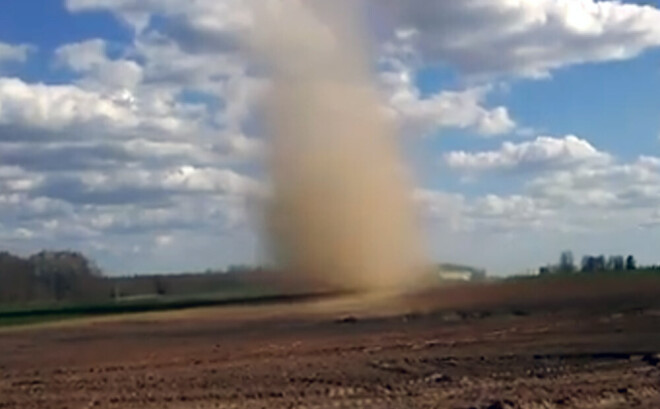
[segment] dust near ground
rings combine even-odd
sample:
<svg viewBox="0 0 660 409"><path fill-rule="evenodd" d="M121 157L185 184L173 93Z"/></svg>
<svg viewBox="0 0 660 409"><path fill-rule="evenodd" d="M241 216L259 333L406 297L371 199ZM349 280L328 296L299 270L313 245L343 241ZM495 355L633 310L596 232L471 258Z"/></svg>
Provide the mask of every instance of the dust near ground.
<svg viewBox="0 0 660 409"><path fill-rule="evenodd" d="M529 409L552 408L660 408L660 283L656 280L615 280L595 284L590 282L501 284L493 286L452 287L428 292L394 304L389 310L375 304L365 308L350 300L330 300L287 305L194 310L8 331L0 333L0 409L72 408L386 408Z"/></svg>

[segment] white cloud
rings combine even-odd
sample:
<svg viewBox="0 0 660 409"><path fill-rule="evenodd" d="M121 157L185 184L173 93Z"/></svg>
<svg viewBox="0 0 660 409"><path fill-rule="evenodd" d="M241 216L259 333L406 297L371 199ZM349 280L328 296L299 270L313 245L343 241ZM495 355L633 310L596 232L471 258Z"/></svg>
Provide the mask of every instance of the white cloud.
<svg viewBox="0 0 660 409"><path fill-rule="evenodd" d="M154 175L156 180L161 180L163 187L176 190L217 192L246 196L253 195L258 195L261 190L260 184L250 178L240 175L233 171L220 169L206 168L197 168L190 166L183 166L178 169L167 172L163 175Z"/></svg>
<svg viewBox="0 0 660 409"><path fill-rule="evenodd" d="M145 62L140 72L145 83L171 89L175 92L186 89L209 93L223 102L224 107L217 116L218 122L234 133L240 133L240 127L245 123L251 121L257 111L261 92L267 84L262 78L245 73L254 61L247 61L239 46L253 23L250 5L256 2L230 0L189 2L175 1L142 1L128 0L117 2L109 2L102 0L68 0L69 9L77 12L102 9L109 10L128 21L135 21L138 31L133 53ZM482 135L495 135L509 133L516 127L506 107L501 106L490 108L483 106L490 87L469 88L461 91L439 92L426 98L411 81L414 74L398 47L389 57L391 67L382 75L390 110L404 127L406 133L427 134L441 128L456 128L473 130ZM138 74L127 75L120 72L130 71L126 61L108 61L104 54L104 44L98 40L62 47L60 55L75 69L92 74L92 66L99 72L102 67L108 72L105 77L130 78ZM138 16L157 15L168 19L156 28L143 26L143 19Z"/></svg>
<svg viewBox="0 0 660 409"><path fill-rule="evenodd" d="M531 198L518 195L514 195L509 197L502 197L490 194L478 199L472 209L473 213L481 217L513 217L523 219L533 219L544 213L539 210L538 203Z"/></svg>
<svg viewBox="0 0 660 409"><path fill-rule="evenodd" d="M232 203L207 196L193 201L183 197L163 206L151 208L145 208L138 205L109 205L99 206L81 213L78 223L105 234L130 234L159 233L166 235L175 231L195 234L195 230L202 230L221 231L224 227L233 222L230 218L230 207L235 206L240 208L241 204L238 202Z"/></svg>
<svg viewBox="0 0 660 409"><path fill-rule="evenodd" d="M384 42L397 38L408 41L424 62L430 64L442 63L451 64L467 74L508 73L537 77L547 75L551 70L573 64L630 58L649 48L660 45L660 12L656 7L612 1L580 0L548 0L526 1L496 0L431 1L425 0L367 0L371 9L390 29L390 37L380 38ZM192 2L177 0L67 0L68 9L75 12L94 10L110 10L141 31L148 27L150 15L167 16L171 20L164 30L180 44L188 49L224 51L236 48L236 34L248 30L253 23L249 8L251 2L240 0L207 0Z"/></svg>
<svg viewBox="0 0 660 409"><path fill-rule="evenodd" d="M174 237L170 235L160 235L156 237L155 241L158 246L165 247L171 245L174 241Z"/></svg>
<svg viewBox="0 0 660 409"><path fill-rule="evenodd" d="M520 143L504 142L499 150L474 153L459 151L451 152L445 155L445 161L450 168L470 173L476 173L492 171L539 170L549 170L570 167L587 163L606 164L611 160L611 156L604 152L599 151L588 142L573 135L569 135L563 138L539 137L533 141L529 141Z"/></svg>
<svg viewBox="0 0 660 409"><path fill-rule="evenodd" d="M67 0L66 5L71 12L80 12L98 10L110 10L132 25L139 31L144 30L148 26L150 16L156 14L168 16L176 20L171 28L182 37L191 37L190 40L196 40L198 46L206 46L210 43L216 46L226 46L227 42L232 43L235 32L250 26L252 21L246 5L247 1L241 0L205 0L192 2L177 0Z"/></svg>
<svg viewBox="0 0 660 409"><path fill-rule="evenodd" d="M419 0L384 0L373 8L386 4L389 10L384 13L390 15L393 27L413 34L406 36L425 64L443 63L452 65L465 74L511 74L532 77L546 77L552 70L580 63L618 60L631 58L650 48L660 46L660 10L652 6L624 3L617 1L573 0L549 0L527 1L491 0L435 1Z"/></svg>
<svg viewBox="0 0 660 409"><path fill-rule="evenodd" d="M79 85L51 85L39 83L27 83L19 79L0 77L0 124L14 128L35 129L53 132L67 131L63 136L67 137L78 136L82 133L102 136L109 134L132 136L137 131L150 136L157 134L159 138L175 135L190 134L195 131L197 118L202 114L192 105L177 101L168 93L146 91L136 95L127 90L108 92L85 88Z"/></svg>
<svg viewBox="0 0 660 409"><path fill-rule="evenodd" d="M246 135L229 133L231 134L225 136L227 137L213 148L218 152L231 159L232 158L239 160L258 158L263 158L265 151L265 145L263 141L259 139L246 137Z"/></svg>
<svg viewBox="0 0 660 409"><path fill-rule="evenodd" d="M510 232L519 229L538 229L551 230L558 227L554 219L555 211L549 207L547 202L531 197L521 195L501 196L489 194L485 196L477 198L467 210L469 216L473 219L475 224L479 225L483 228L488 228L506 232Z"/></svg>
<svg viewBox="0 0 660 409"><path fill-rule="evenodd" d="M123 51L121 57L109 56L107 43L100 39L65 45L55 51L58 65L80 75L74 83L67 85L30 83L14 78L0 78L0 162L0 186L5 194L0 197L0 209L5 225L0 226L0 237L18 238L19 232L30 232L31 246L49 246L63 242L80 249L123 258L135 248L153 249L153 237L185 237L185 243L203 235L209 242L235 229L246 229L248 207L263 195L261 183L224 165L262 154L262 142L243 133L243 123L253 120L252 104L258 100L259 82L244 76L242 63L232 56L191 55L158 33L146 33ZM134 245L124 246L127 236Z"/></svg>
<svg viewBox="0 0 660 409"><path fill-rule="evenodd" d="M30 52L34 50L34 47L25 44L17 45L8 44L0 41L0 64L7 62L25 62L27 59Z"/></svg>
<svg viewBox="0 0 660 409"><path fill-rule="evenodd" d="M393 90L389 99L389 105L405 128L410 129L415 133L426 134L442 128L448 128L471 129L484 136L489 136L510 133L516 126L506 108L501 106L493 109L484 108L483 104L489 89L484 87L472 88L461 91L442 91L428 97L423 97L418 89L411 85L411 81L404 74L398 87Z"/></svg>
<svg viewBox="0 0 660 409"><path fill-rule="evenodd" d="M219 237L234 229L245 229L249 202L261 194L259 184L249 178L230 171L185 168L176 170L154 172L121 170L108 173L92 172L67 172L63 175L49 174L42 183L25 190L11 193L5 188L0 196L0 212L3 216L3 223L0 227L0 237L15 238L20 228L31 232L31 245L38 246L42 243L63 243L84 250L91 239L106 246L106 257L122 248L122 238L125 243L135 243L144 236L174 236L188 238L203 235L210 241L214 235ZM6 168L4 177L9 180L24 177L24 172Z"/></svg>
<svg viewBox="0 0 660 409"><path fill-rule="evenodd" d="M447 225L454 230L458 230L462 228L463 221L463 213L465 206L465 199L462 195L420 188L415 190L414 195L414 201L423 217L438 221Z"/></svg>
<svg viewBox="0 0 660 409"><path fill-rule="evenodd" d="M500 180L504 184L521 192L508 195L490 193L469 199L464 197L459 211L462 228L507 233L524 230L570 232L584 234L602 231L610 232L637 227L652 228L657 225L660 199L660 158L643 156L630 163L622 163L609 154L595 149L585 141L573 138L571 147L568 138L546 140L540 138L535 141L512 144L498 151L470 154L466 153L450 155L453 165L466 172L538 170L518 185L511 180Z"/></svg>
<svg viewBox="0 0 660 409"><path fill-rule="evenodd" d="M548 198L524 194L500 195L492 193L469 198L460 194L428 189L418 189L415 194L415 200L423 216L441 227L450 231L475 234L485 233L492 234L508 234L529 231L542 231L551 232L575 230L580 226L574 224L570 213Z"/></svg>
<svg viewBox="0 0 660 409"><path fill-rule="evenodd" d="M506 196L490 194L467 201L463 211L464 219L476 226L496 228L502 232L510 232L522 228L531 228L541 231L590 232L621 229L637 226L654 227L660 199L660 158L643 156L630 163L623 163L615 159L611 154L597 150L588 142L572 136L559 139L542 137L532 141L517 144L506 142L500 150L476 153L452 152L445 157L449 166L469 174L488 172L499 172L499 177L508 177L500 171L527 176L520 187L510 179L500 181L521 192ZM531 170L535 173L522 173Z"/></svg>
<svg viewBox="0 0 660 409"><path fill-rule="evenodd" d="M630 58L651 47L660 45L660 11L653 7L608 1L576 0L509 1L505 0L425 1L369 0L374 12L380 14L387 29L379 31L383 59L392 65L382 76L389 92L390 110L405 126L406 132L427 134L444 127L473 130L485 136L511 133L517 125L505 106L485 107L484 100L489 88L469 88L462 91L445 91L424 97L412 82L419 66L449 65L457 67L462 74L475 75L494 73L537 77L547 75L554 69L578 63ZM254 107L254 97L236 97L228 78L247 79L244 60L237 51L244 35L254 23L250 5L256 2L233 0L204 0L191 3L178 0L67 0L70 11L108 10L134 25L137 30L135 53L145 61L142 71L145 81L180 88L184 86L213 93L228 105L219 118L236 122L234 116L245 118L245 112ZM130 78L137 75L136 67L125 61L112 61L107 77ZM109 62L98 58L101 43L86 44L99 67ZM151 16L163 17L165 22L154 27L149 24ZM95 63L82 59L87 66Z"/></svg>
<svg viewBox="0 0 660 409"><path fill-rule="evenodd" d="M130 110L109 98L93 93L85 91L75 86L63 85L28 84L18 79L0 78L0 124L18 125L51 130L57 130L73 125L82 125L96 122L100 125L107 126L133 126L137 125L137 119Z"/></svg>
<svg viewBox="0 0 660 409"><path fill-rule="evenodd" d="M171 87L178 89L185 87L204 92L219 92L229 78L244 75L246 69L245 60L236 52L227 53L219 52L201 52L184 50L178 42L162 33L154 31L146 33L136 38L135 45L135 53L143 59L144 80L148 83Z"/></svg>
<svg viewBox="0 0 660 409"><path fill-rule="evenodd" d="M627 210L645 208L655 208L660 198L660 171L658 158L643 156L636 161L628 164L613 163L607 166L584 166L568 171L558 171L531 180L528 185L528 190L537 197L543 197L560 204L583 206L593 210L598 208L618 210L624 215Z"/></svg>
<svg viewBox="0 0 660 409"><path fill-rule="evenodd" d="M111 61L106 55L106 41L99 39L94 39L83 42L64 45L56 50L56 57L60 63L68 67L72 70L86 75L85 81L91 82L90 86L99 86L111 90L133 90L142 80L142 67L133 61L121 59Z"/></svg>
<svg viewBox="0 0 660 409"><path fill-rule="evenodd" d="M416 31L400 31L395 40L383 44L380 51L379 62L381 70L379 78L388 99L388 109L398 121L403 124L406 133L427 134L442 128L470 129L484 136L490 136L511 133L516 127L516 123L511 117L507 108L503 106L491 108L485 106L487 96L494 90L490 85L470 87L460 91L441 90L424 96L416 83L417 70L420 66L420 61L411 45L407 43Z"/></svg>
<svg viewBox="0 0 660 409"><path fill-rule="evenodd" d="M19 228L15 230L15 235L20 239L30 239L34 237L34 233L31 231L27 229L23 228Z"/></svg>
<svg viewBox="0 0 660 409"><path fill-rule="evenodd" d="M122 167L103 170L98 169L51 173L45 175L35 182L31 182L26 186L21 185L13 191L32 191L45 196L83 205L87 204L100 205L105 202L119 204L146 203L160 203L167 202L178 196L188 197L193 200L196 194L209 197L218 196L234 197L243 199L260 196L264 189L256 180L228 169L194 167L187 165L179 167L150 169L145 166L140 168Z"/></svg>
<svg viewBox="0 0 660 409"><path fill-rule="evenodd" d="M67 65L74 70L80 72L90 71L96 66L104 64L107 60L106 53L106 44L104 40L100 39L94 39L78 43L73 43L62 46L55 51L55 55L60 62Z"/></svg>

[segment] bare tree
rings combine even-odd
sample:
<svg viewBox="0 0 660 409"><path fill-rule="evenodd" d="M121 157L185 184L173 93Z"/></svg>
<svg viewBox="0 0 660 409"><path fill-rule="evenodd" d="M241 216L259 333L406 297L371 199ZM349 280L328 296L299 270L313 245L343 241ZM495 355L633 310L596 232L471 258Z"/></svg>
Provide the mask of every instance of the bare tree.
<svg viewBox="0 0 660 409"><path fill-rule="evenodd" d="M560 272L568 273L572 273L576 270L573 254L570 250L568 250L561 253L559 267Z"/></svg>
<svg viewBox="0 0 660 409"><path fill-rule="evenodd" d="M629 271L638 269L637 268L637 264L635 259L633 255L628 255L628 257L626 259L626 270L630 270Z"/></svg>
<svg viewBox="0 0 660 409"><path fill-rule="evenodd" d="M615 255L617 256L610 256L607 263L607 269L611 271L623 271L624 269L625 262L624 261L624 257L619 255Z"/></svg>

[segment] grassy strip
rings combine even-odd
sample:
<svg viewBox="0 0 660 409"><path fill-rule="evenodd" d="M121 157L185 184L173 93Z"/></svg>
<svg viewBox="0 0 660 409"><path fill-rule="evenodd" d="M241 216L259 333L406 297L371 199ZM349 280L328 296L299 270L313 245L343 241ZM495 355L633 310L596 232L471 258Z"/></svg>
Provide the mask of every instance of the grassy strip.
<svg viewBox="0 0 660 409"><path fill-rule="evenodd" d="M221 298L216 297L181 299L154 299L141 301L98 304L62 306L58 307L0 311L0 327L6 326L27 325L76 318L167 311L196 308L222 306L261 305L267 304L300 302L326 296L322 294L265 294L267 295L236 296Z"/></svg>
<svg viewBox="0 0 660 409"><path fill-rule="evenodd" d="M635 279L660 278L660 270L652 269L640 269L636 270L612 271L581 272L583 271L567 272L558 272L545 275L525 276L513 276L504 278L504 281L545 281L549 282L554 281L596 281L602 279L612 280L623 279Z"/></svg>

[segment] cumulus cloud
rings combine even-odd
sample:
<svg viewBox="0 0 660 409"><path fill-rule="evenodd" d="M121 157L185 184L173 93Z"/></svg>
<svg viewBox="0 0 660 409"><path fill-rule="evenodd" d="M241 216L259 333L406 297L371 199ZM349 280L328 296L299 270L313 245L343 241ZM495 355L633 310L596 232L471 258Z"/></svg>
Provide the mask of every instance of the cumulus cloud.
<svg viewBox="0 0 660 409"><path fill-rule="evenodd" d="M511 133L517 125L505 106L487 107L484 102L489 87L469 88L457 91L444 91L424 97L414 85L415 70L421 66L451 65L465 75L503 74L536 77L548 75L552 70L579 63L629 58L659 44L660 11L653 7L594 0L524 2L468 0L464 1L429 1L369 0L367 4L382 17L383 27L377 34L383 61L390 67L381 74L388 94L390 112L405 125L406 132L427 134L444 127L469 129L485 136ZM67 0L70 11L108 10L134 25L137 31L135 51L145 62L141 72L145 81L166 84L175 87L187 86L200 90L211 90L228 105L227 114L246 111L254 105L255 97L235 99L228 78L247 80L246 64L238 52L242 36L253 24L249 2L234 0L205 0L192 3L177 0L145 1ZM106 69L137 74L130 62L113 61ZM100 43L86 44L88 54L99 56ZM151 23L151 16L162 17L157 25ZM96 65L105 66L107 61L97 58ZM131 75L115 75L120 78L131 78Z"/></svg>
<svg viewBox="0 0 660 409"><path fill-rule="evenodd" d="M532 77L545 77L554 69L582 63L619 60L631 58L646 50L660 45L660 10L652 6L624 3L618 1L568 0L515 1L501 0L428 1L423 0L385 0L393 27L392 37L403 30L423 61L428 64L450 64L464 73L475 75L502 74Z"/></svg>
<svg viewBox="0 0 660 409"><path fill-rule="evenodd" d="M95 170L49 174L42 178L30 188L40 195L83 205L88 204L101 205L105 203L118 204L145 203L161 204L170 202L176 195L183 195L194 199L194 194L229 196L243 198L260 195L261 185L252 179L227 169L207 168L198 168L191 166L182 166L177 168L165 169L126 169L120 168L110 171Z"/></svg>
<svg viewBox="0 0 660 409"><path fill-rule="evenodd" d="M4 63L11 62L25 62L27 59L30 52L34 50L34 47L26 44L16 45L8 44L0 41L0 65Z"/></svg>
<svg viewBox="0 0 660 409"><path fill-rule="evenodd" d="M134 61L122 59L112 60L107 57L106 42L100 38L77 43L67 44L57 49L55 53L59 63L75 72L85 75L85 80L92 86L96 86L108 89L133 90L142 80L142 67Z"/></svg>
<svg viewBox="0 0 660 409"><path fill-rule="evenodd" d="M0 211L3 216L3 224L0 228L0 234L13 236L16 228L30 230L33 245L38 243L59 242L76 243L76 247L87 248L85 243L92 239L108 244L112 237L124 237L130 242L148 234L189 236L204 234L221 235L238 226L245 228L251 201L258 201L263 193L261 184L250 178L229 170L183 167L157 171L134 170L55 172L43 174L31 183L10 187L22 180L30 181L34 175L18 168L1 167L0 185L4 187L0 196Z"/></svg>
<svg viewBox="0 0 660 409"><path fill-rule="evenodd" d="M531 192L507 195L501 195L490 193L469 197L464 195L440 190L418 189L415 195L415 199L422 216L435 224L439 223L442 227L456 233L489 234L510 234L533 231L564 232L578 229L581 225L577 224L571 214L566 208L550 198L535 195ZM570 211L576 211L577 207L573 207Z"/></svg>
<svg viewBox="0 0 660 409"><path fill-rule="evenodd" d="M154 179L160 180L164 188L180 191L188 191L226 193L245 197L253 195L258 195L262 189L260 184L252 179L230 170L210 168L197 168L190 166L184 166L175 170L169 171L162 175L155 175Z"/></svg>
<svg viewBox="0 0 660 409"><path fill-rule="evenodd" d="M489 89L484 87L472 88L461 91L443 91L424 98L418 89L412 85L410 79L403 73L401 79L389 98L390 109L395 113L395 117L403 124L404 128L415 134L425 134L444 128L453 128L473 130L482 135L489 136L509 133L515 129L516 123L510 116L507 108L502 106L491 109L484 107L485 99Z"/></svg>
<svg viewBox="0 0 660 409"><path fill-rule="evenodd" d="M459 208L463 227L486 229L502 233L526 230L573 232L583 233L607 230L626 229L637 226L650 228L656 225L660 195L660 157L642 156L631 162L623 162L614 158L611 154L597 150L587 142L573 137L560 138L543 138L518 144L506 143L497 151L474 153L461 152L448 154L446 158L449 164L455 168L468 173L499 172L501 177L507 178L524 170L534 170L534 173L526 173L522 185L515 187L520 193L505 195L492 193L463 199ZM514 187L518 183L506 178Z"/></svg>
<svg viewBox="0 0 660 409"><path fill-rule="evenodd" d="M87 124L97 121L103 126L135 126L137 119L129 109L113 100L94 93L88 92L74 86L66 85L57 86L41 84L30 84L18 79L8 78L0 78L0 124L7 124L55 130L60 130L68 126Z"/></svg>
<svg viewBox="0 0 660 409"><path fill-rule="evenodd" d="M93 39L78 43L73 43L62 46L55 51L56 56L61 63L65 64L74 70L80 72L88 71L94 68L107 62L106 51L106 44L104 40L100 39Z"/></svg>
<svg viewBox="0 0 660 409"><path fill-rule="evenodd" d="M421 216L428 219L438 221L455 230L461 229L464 221L463 214L466 203L464 196L460 194L432 190L428 189L419 188L414 191L414 199Z"/></svg>
<svg viewBox="0 0 660 409"><path fill-rule="evenodd" d="M158 246L170 246L174 241L174 237L170 235L160 235L156 237L155 241Z"/></svg>
<svg viewBox="0 0 660 409"><path fill-rule="evenodd" d="M573 64L630 58L649 48L660 45L660 11L653 6L624 3L618 1L568 0L515 1L501 0L428 1L424 0L368 0L367 4L389 24L390 37L381 40L390 40L397 35L406 37L419 52L424 61L431 64L442 63L452 64L465 73L511 73L529 76L542 76L554 69ZM94 10L110 10L143 31L149 24L149 17L153 15L168 16L170 21L165 31L190 49L203 49L226 50L235 48L236 33L249 29L253 21L246 1L234 0L207 0L190 3L178 0L125 0L121 1L101 0L67 0L68 9L75 12Z"/></svg>
<svg viewBox="0 0 660 409"><path fill-rule="evenodd" d="M509 232L521 229L552 229L556 228L555 212L546 201L531 197L522 195L501 196L492 194L488 194L475 200L467 210L468 215L473 219L474 223L484 228L493 229L498 231Z"/></svg>
<svg viewBox="0 0 660 409"><path fill-rule="evenodd" d="M569 135L563 138L557 138L541 136L532 141L518 143L504 142L499 150L473 153L464 151L456 151L448 153L444 156L445 161L450 168L469 173L478 173L494 171L548 170L571 167L585 163L606 164L612 159L610 155L597 149L588 142L573 135Z"/></svg>
<svg viewBox="0 0 660 409"><path fill-rule="evenodd" d="M641 156L637 160L627 163L621 163L612 159L605 163L586 162L569 169L550 169L531 178L521 186L519 193L504 195L492 193L470 197L461 196L461 200L451 202L458 205L456 220L460 221L457 230L469 230L499 234L519 234L526 231L587 234L598 232L613 232L638 228L651 229L657 227L660 213L660 158ZM442 197L452 197L448 192L428 192ZM441 201L443 207L448 205Z"/></svg>
<svg viewBox="0 0 660 409"><path fill-rule="evenodd" d="M562 138L552 138L542 137L535 140L516 144L507 141L500 150L474 153L462 152L451 152L444 158L450 167L472 175L498 171L501 178L521 174L526 177L518 188L520 193L507 196L489 194L465 202L463 219L470 221L473 225L496 226L503 231L510 231L524 227L548 230L577 231L598 231L605 229L629 228L633 226L653 227L660 197L660 157L642 156L631 162L622 162L610 154L596 149L588 142L572 136Z"/></svg>
<svg viewBox="0 0 660 409"><path fill-rule="evenodd" d="M167 22L166 27L173 37L179 37L182 42L189 42L192 48L205 47L212 45L219 46L224 50L228 44L234 44L236 37L235 33L252 25L252 19L245 0L207 0L191 2L176 0L66 0L66 5L71 12L79 12L99 10L110 10L132 25L139 31L148 28L150 17L155 14L169 16L173 21Z"/></svg>
<svg viewBox="0 0 660 409"><path fill-rule="evenodd" d="M1 139L18 139L22 137L39 136L43 137L44 133L28 132L38 130L53 133L62 133L59 137L104 136L111 134L119 136L133 137L137 131L144 135L163 137L190 134L196 129L198 118L205 113L194 105L175 100L170 93L145 92L137 96L127 90L101 91L74 84L66 85L54 85L39 83L28 83L16 78L0 78L0 126L5 126L8 130L2 133Z"/></svg>
<svg viewBox="0 0 660 409"><path fill-rule="evenodd" d="M648 208L655 208L660 198L660 170L658 158L643 156L631 163L613 163L607 166L585 166L567 171L557 171L531 180L528 184L528 190L536 196L546 198L562 204L569 204L594 208L607 208L620 210L625 213L625 209Z"/></svg>

